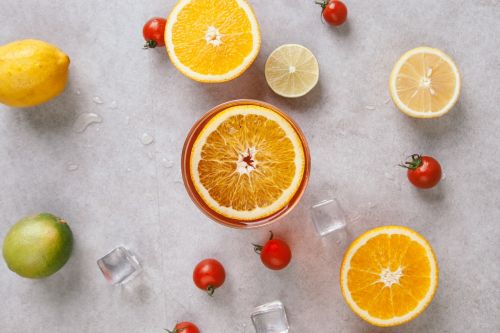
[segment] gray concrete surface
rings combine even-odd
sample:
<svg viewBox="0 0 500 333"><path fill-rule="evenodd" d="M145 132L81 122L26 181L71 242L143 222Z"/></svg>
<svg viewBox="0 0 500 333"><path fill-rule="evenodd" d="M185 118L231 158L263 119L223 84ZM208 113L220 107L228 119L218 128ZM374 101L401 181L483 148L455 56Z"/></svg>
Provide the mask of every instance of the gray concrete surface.
<svg viewBox="0 0 500 333"><path fill-rule="evenodd" d="M168 14L175 1L68 1L4 0L0 2L0 44L23 38L38 38L54 43L71 56L70 83L62 96L42 106L21 111L0 106L1 240L12 224L25 215L47 210L68 220L74 232L76 243L73 257L61 271L46 280L33 281L21 279L0 264L0 329L1 333L161 332L179 320L193 320L205 333L254 332L248 317L253 307L278 298L287 306L292 332L398 332L415 333L500 332L499 238L500 234L499 118L500 63L498 49L500 1L496 0L458 1L347 1L350 12L348 24L337 30L321 23L319 8L310 1L251 1L261 25L263 42L259 57L246 74L229 84L205 85L188 80L171 66L163 49L142 51L142 24L151 16ZM298 121L308 138L314 160L310 185L300 205L284 220L271 228L277 235L291 242L294 256L291 266L280 273L266 270L252 251L250 243L266 240L268 228L248 232L228 229L208 220L191 202L180 179L180 155L185 135L197 118L214 105L236 98L255 98L277 105ZM338 272L346 242L338 245L334 238L322 240L315 235L308 213L309 204L329 196L337 196L355 224L348 229L351 238L372 227L389 224L408 225L425 235L434 247L440 266L440 286L434 301L423 315L407 325L391 329L377 329L358 319L344 303L338 285ZM398 112L388 99L387 82L393 64L404 51L423 44L441 48L455 59L463 75L462 99L450 114L438 120L414 120ZM301 43L315 52L321 67L320 84L307 96L293 101L278 97L267 87L263 73L264 62L272 50L283 43ZM97 268L96 259L117 245L124 245L138 253L146 273L126 287L109 286ZM442 163L447 177L436 189L421 192L408 185L404 172L395 165L414 151L436 156ZM227 266L227 282L212 299L195 288L191 280L192 268L202 257L215 256ZM79 114L95 111L104 121L90 127L83 133L74 133L73 124ZM139 139L146 132L155 137L154 143L145 147ZM68 171L68 164L78 164L78 170ZM95 97L102 98L103 104L93 103Z"/></svg>

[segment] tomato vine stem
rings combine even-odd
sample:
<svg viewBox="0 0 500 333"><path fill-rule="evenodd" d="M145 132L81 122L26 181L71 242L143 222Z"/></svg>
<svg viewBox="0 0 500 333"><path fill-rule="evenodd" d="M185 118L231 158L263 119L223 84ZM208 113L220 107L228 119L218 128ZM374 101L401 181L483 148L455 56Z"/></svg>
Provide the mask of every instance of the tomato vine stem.
<svg viewBox="0 0 500 333"><path fill-rule="evenodd" d="M254 247L254 251L258 254L260 255L262 251L264 246L257 244L252 243L252 244ZM268 231L270 232L270 237L268 241L272 240L274 237L274 235L272 231Z"/></svg>
<svg viewBox="0 0 500 333"><path fill-rule="evenodd" d="M214 293L216 288L214 286L210 285L207 287L207 291L208 295L212 297Z"/></svg>
<svg viewBox="0 0 500 333"><path fill-rule="evenodd" d="M143 48L143 49L147 49L154 48L157 46L157 42L156 42L153 40L147 40L144 45ZM174 331L173 333L175 333Z"/></svg>
<svg viewBox="0 0 500 333"><path fill-rule="evenodd" d="M422 164L422 155L420 154L413 154L409 157L412 160L399 164L399 166L412 170L414 170L421 166Z"/></svg>

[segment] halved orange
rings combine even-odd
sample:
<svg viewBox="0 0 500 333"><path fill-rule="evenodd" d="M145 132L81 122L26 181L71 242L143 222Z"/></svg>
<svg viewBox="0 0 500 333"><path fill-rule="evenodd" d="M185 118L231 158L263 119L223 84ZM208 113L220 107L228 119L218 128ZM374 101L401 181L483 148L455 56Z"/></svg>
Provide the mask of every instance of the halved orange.
<svg viewBox="0 0 500 333"><path fill-rule="evenodd" d="M189 163L190 177L196 191L203 201L210 209L227 218L240 221L253 221L268 217L283 209L295 195L301 186L306 164L305 150L300 137L292 124L281 114L269 108L257 105L249 104L228 107L215 115L201 130L192 146Z"/></svg>
<svg viewBox="0 0 500 333"><path fill-rule="evenodd" d="M356 314L366 321L377 326L395 326L409 321L421 314L430 303L437 289L438 283L438 268L435 256L429 243L418 233L408 228L399 226L385 226L370 230L362 235L353 242L345 254L341 269L340 278L341 289L346 302Z"/></svg>
<svg viewBox="0 0 500 333"><path fill-rule="evenodd" d="M242 74L254 61L260 49L261 40L258 22L250 5L244 0L180 0L175 6L168 18L165 33L165 43L170 59L174 66L191 79L201 82L224 82L235 78Z"/></svg>

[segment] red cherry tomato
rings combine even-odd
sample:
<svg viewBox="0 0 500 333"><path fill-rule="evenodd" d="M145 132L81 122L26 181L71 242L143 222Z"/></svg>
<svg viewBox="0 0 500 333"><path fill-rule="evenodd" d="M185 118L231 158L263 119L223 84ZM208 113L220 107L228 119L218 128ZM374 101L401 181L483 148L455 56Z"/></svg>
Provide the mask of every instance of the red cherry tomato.
<svg viewBox="0 0 500 333"><path fill-rule="evenodd" d="M290 248L287 243L281 240L277 239L273 239L273 234L271 231L271 236L268 242L263 246L258 245L254 244L254 249L260 256L261 260L264 265L270 269L275 270L279 270L283 269L288 266L288 265L291 260L292 254Z"/></svg>
<svg viewBox="0 0 500 333"><path fill-rule="evenodd" d="M408 179L412 184L418 188L424 189L428 189L433 187L437 185L441 179L442 175L442 170L440 165L438 161L432 157L415 154L411 156L411 160L406 162L402 166L408 169L407 174Z"/></svg>
<svg viewBox="0 0 500 333"><path fill-rule="evenodd" d="M164 37L166 22L166 20L162 18L156 17L151 19L146 22L143 28L143 35L145 40L144 49L153 48L157 46L165 46Z"/></svg>
<svg viewBox="0 0 500 333"><path fill-rule="evenodd" d="M198 263L195 268L193 274L193 280L197 287L208 292L209 295L212 296L215 290L224 284L225 278L225 272L224 268L220 262L214 259L206 259Z"/></svg>
<svg viewBox="0 0 500 333"><path fill-rule="evenodd" d="M335 0L325 0L321 1L315 1L323 8L322 15L325 21L331 25L335 26L339 26L343 24L346 20L348 11L346 6L343 2Z"/></svg>
<svg viewBox="0 0 500 333"><path fill-rule="evenodd" d="M200 332L197 326L192 323L188 322L182 322L177 324L176 324L175 328L172 331L168 330L167 331L167 332L172 333L200 333Z"/></svg>

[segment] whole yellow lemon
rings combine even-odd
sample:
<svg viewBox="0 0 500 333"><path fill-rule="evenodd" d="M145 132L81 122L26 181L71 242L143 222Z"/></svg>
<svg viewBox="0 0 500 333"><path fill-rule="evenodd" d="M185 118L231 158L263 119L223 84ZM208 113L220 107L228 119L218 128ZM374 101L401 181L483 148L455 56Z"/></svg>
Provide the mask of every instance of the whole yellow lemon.
<svg viewBox="0 0 500 333"><path fill-rule="evenodd" d="M0 103L15 107L29 107L43 103L59 95L64 89L67 83L68 77L68 69L70 61L68 56L53 45L42 41L28 39L13 42L0 47Z"/></svg>

